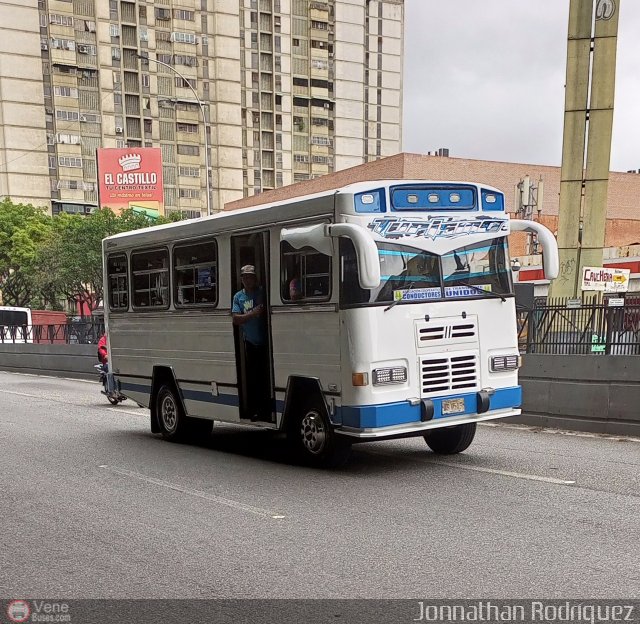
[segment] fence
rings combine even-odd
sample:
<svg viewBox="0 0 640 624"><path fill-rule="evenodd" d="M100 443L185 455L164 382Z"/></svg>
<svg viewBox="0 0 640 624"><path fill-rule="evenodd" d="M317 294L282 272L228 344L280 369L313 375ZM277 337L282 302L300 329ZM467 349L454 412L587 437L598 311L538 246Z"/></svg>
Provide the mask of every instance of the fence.
<svg viewBox="0 0 640 624"><path fill-rule="evenodd" d="M0 344L22 344L26 343L41 344L96 344L104 331L104 320L93 318L85 321L70 321L65 324L32 325L14 326L0 325Z"/></svg>
<svg viewBox="0 0 640 624"><path fill-rule="evenodd" d="M640 355L640 299L636 297L626 299L614 298L599 300L595 297L589 300L555 299L537 300L532 310L518 311L518 332L520 351L524 353L551 354L636 355Z"/></svg>

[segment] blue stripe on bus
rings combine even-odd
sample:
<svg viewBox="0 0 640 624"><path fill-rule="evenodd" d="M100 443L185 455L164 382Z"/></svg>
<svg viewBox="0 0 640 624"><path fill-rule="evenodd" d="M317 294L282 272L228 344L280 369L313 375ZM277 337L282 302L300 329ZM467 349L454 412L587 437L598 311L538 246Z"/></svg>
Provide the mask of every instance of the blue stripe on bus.
<svg viewBox="0 0 640 624"><path fill-rule="evenodd" d="M376 428L417 422L421 420L421 405L412 406L406 401L401 402L358 407L359 406L344 406L337 408L344 426L359 428ZM434 403L434 419L445 418L467 414L471 415L477 413L477 393L451 395L429 399ZM513 408L520 407L522 400L522 394L520 386L501 389L497 389L490 399L490 410ZM463 398L466 411L451 415L442 415L442 404L444 399Z"/></svg>
<svg viewBox="0 0 640 624"><path fill-rule="evenodd" d="M151 390L151 385L136 384L120 381L120 389L123 391L127 391L137 392L145 394L150 394Z"/></svg>
<svg viewBox="0 0 640 624"><path fill-rule="evenodd" d="M208 392L204 391L182 389L182 396L187 400L191 400L212 403L222 405L239 407L239 397L236 395L223 394L213 395L210 390Z"/></svg>
<svg viewBox="0 0 640 624"><path fill-rule="evenodd" d="M336 408L336 413L332 421L346 426L358 428L375 428L417 422L421 419L421 405L413 406L404 400L403 402L366 406L345 406ZM520 385L512 388L499 389L491 396L490 405L491 410L520 407L522 398ZM238 395L221 394L214 396L210 392L191 390L183 390L182 394L186 400L191 400L219 405L239 407L239 399ZM442 414L442 403L444 399L459 398L464 398L465 408L464 414L476 414L476 393L469 393L430 399L434 404L434 419L449 417ZM121 390L150 395L151 386L121 382ZM276 410L279 414L284 412L284 401L276 400Z"/></svg>
<svg viewBox="0 0 640 624"><path fill-rule="evenodd" d="M239 400L237 395L221 394L217 396L212 395L210 391L182 390L182 394L185 399L217 404L235 406L239 406ZM129 391L147 394L151 394L151 385L147 385L135 384L121 381L120 385L123 392Z"/></svg>
<svg viewBox="0 0 640 624"><path fill-rule="evenodd" d="M217 396L212 395L210 391L209 392L193 390L182 390L183 399L209 403L213 403L219 405L223 405L239 407L239 399L237 395L221 394ZM121 391L125 391L137 392L149 395L151 391L151 385L146 385L134 384L126 382L121 382ZM276 411L281 414L284 410L285 402L282 400L276 400Z"/></svg>

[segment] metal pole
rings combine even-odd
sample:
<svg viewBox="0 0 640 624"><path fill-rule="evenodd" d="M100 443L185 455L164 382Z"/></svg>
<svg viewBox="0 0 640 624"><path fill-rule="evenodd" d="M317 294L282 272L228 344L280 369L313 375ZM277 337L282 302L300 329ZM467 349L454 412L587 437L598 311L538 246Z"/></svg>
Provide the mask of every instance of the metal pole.
<svg viewBox="0 0 640 624"><path fill-rule="evenodd" d="M207 129L208 126L204 104L200 99L196 91L187 78L180 73L180 72L170 65L161 61L136 53L135 57L156 63L169 69L179 76L190 89L193 93L195 98L199 105L203 120L204 131L206 180L207 210L207 215L211 215L211 199L210 176L210 164L209 143Z"/></svg>

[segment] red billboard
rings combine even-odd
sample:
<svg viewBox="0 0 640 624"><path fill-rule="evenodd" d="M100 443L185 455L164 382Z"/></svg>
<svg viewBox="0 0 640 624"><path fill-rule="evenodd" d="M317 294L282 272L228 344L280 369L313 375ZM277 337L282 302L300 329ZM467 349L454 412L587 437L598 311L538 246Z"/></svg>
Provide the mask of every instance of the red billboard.
<svg viewBox="0 0 640 624"><path fill-rule="evenodd" d="M162 172L162 157L160 148L135 148L98 148L97 153L97 161L99 188L99 207L107 207L118 213L127 208L152 216L164 215L163 181Z"/></svg>

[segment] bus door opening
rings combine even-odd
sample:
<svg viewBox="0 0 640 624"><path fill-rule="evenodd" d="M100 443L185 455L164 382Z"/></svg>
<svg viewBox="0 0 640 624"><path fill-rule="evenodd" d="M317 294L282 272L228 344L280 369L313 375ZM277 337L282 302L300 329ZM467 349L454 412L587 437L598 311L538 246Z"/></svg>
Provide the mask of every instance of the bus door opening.
<svg viewBox="0 0 640 624"><path fill-rule="evenodd" d="M234 320L234 340L240 415L240 419L253 421L275 423L275 400L274 395L269 292L269 235L267 231L246 235L231 237L232 299L232 313ZM243 319L245 315L252 318Z"/></svg>

